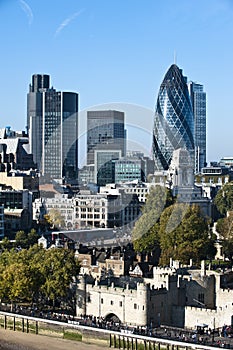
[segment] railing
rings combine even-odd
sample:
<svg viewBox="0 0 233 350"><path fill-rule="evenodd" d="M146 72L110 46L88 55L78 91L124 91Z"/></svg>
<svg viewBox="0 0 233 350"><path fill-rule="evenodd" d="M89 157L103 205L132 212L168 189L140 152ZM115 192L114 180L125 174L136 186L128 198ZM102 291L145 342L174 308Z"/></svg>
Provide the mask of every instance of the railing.
<svg viewBox="0 0 233 350"><path fill-rule="evenodd" d="M81 325L76 321L72 321L64 322L16 314L0 311L0 327L4 327L4 329L10 329L14 331L21 331L26 333L30 333L48 335L58 337L65 337L65 333L73 329L73 335L80 335L79 340L83 340L82 337L84 335L94 339L97 334L99 338L105 341L105 344L111 348L125 349L130 350L158 350L162 349L171 350L185 349L212 350L221 347L229 348L233 349L232 344L217 345L219 344L211 345L202 344L195 342L191 342L168 339L157 337L153 335L148 336L133 334L127 330L115 331L108 329L104 329L96 327Z"/></svg>

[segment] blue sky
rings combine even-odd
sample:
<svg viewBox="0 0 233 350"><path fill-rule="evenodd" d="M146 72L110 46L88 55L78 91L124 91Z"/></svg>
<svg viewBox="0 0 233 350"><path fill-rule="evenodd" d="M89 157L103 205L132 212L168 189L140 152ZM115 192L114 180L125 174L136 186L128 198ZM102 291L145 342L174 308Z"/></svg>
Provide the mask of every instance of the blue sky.
<svg viewBox="0 0 233 350"><path fill-rule="evenodd" d="M233 116L233 90L232 85L233 63L233 0L227 0L65 0L0 0L0 41L1 45L0 128L9 125L14 129L24 129L26 124L26 96L32 73L50 73L52 85L58 90L73 91L80 93L80 110L85 111L98 105L102 108L116 105L121 110L126 109L126 120L129 138L150 151L154 109L159 87L168 68L174 61L174 52L176 52L176 62L189 79L203 84L207 95L207 160L218 160L223 156L233 156L232 120ZM80 113L80 132L85 133L85 113ZM141 128L143 136L138 137Z"/></svg>

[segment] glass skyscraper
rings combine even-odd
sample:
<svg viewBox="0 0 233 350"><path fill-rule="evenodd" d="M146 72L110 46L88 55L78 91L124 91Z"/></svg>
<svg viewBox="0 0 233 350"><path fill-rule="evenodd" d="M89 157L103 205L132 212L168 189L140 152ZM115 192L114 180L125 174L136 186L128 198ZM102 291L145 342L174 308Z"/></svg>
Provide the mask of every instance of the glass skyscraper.
<svg viewBox="0 0 233 350"><path fill-rule="evenodd" d="M184 148L188 150L194 162L194 120L193 111L188 89L187 78L183 76L182 71L175 63L168 70L160 87L156 105L153 135L153 152L155 164L155 170L168 170L172 157L173 151L180 148Z"/></svg>
<svg viewBox="0 0 233 350"><path fill-rule="evenodd" d="M193 109L194 119L194 132L195 138L194 136L195 148L195 173L199 173L202 168L206 166L206 94L203 89L203 85L193 82L189 82L188 85L191 100Z"/></svg>
<svg viewBox="0 0 233 350"><path fill-rule="evenodd" d="M49 87L49 76L45 75L33 75L28 98L27 118L29 138L30 151L33 155L34 160L37 164L42 176L49 180L67 178L75 178L78 167L78 94L71 92L61 92Z"/></svg>
<svg viewBox="0 0 233 350"><path fill-rule="evenodd" d="M87 114L87 164L94 164L94 150L110 150L115 151L120 150L123 157L125 155L126 141L126 136L124 116L124 112L113 110L101 110L97 111L88 111Z"/></svg>

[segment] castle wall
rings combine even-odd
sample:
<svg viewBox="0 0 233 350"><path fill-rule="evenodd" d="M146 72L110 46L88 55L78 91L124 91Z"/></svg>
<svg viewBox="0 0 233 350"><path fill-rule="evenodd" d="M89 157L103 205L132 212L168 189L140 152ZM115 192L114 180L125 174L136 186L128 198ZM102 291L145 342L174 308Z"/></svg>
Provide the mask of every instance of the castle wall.
<svg viewBox="0 0 233 350"><path fill-rule="evenodd" d="M224 326L222 325L231 325L232 321L233 311L233 307L231 306L227 306L229 307L221 308L217 308L216 310L200 308L190 307L185 307L185 327L190 328L195 328L197 324L207 324L209 328L213 329L214 328L220 328Z"/></svg>
<svg viewBox="0 0 233 350"><path fill-rule="evenodd" d="M202 276L199 274L195 275L193 275L192 278L188 277L189 278L183 278L181 282L181 286L186 289L186 305L201 307L210 308L215 308L216 304L215 297L215 279L213 275L209 276Z"/></svg>
<svg viewBox="0 0 233 350"><path fill-rule="evenodd" d="M121 322L133 325L147 325L147 318L148 310L147 312L148 302L148 287L144 284L138 284L136 289L125 289L113 286L105 286L96 284L94 285L86 284L86 291L85 289L86 297L86 315L92 315L98 317L105 317L110 314L115 314L119 318ZM80 285L77 290L77 300L79 300L79 294L83 295L84 286ZM80 308L77 302L77 315L81 315L84 307Z"/></svg>
<svg viewBox="0 0 233 350"><path fill-rule="evenodd" d="M223 308L230 305L232 306L233 302L233 290L229 289L218 289L216 292L216 305L219 307L223 307Z"/></svg>

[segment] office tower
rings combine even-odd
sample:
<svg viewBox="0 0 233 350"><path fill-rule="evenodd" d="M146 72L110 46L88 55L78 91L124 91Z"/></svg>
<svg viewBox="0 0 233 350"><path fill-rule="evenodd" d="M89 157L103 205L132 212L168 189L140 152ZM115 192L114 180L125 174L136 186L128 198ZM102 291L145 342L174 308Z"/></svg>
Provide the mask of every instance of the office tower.
<svg viewBox="0 0 233 350"><path fill-rule="evenodd" d="M28 94L28 114L27 116L30 150L41 173L47 180L67 178L75 178L78 165L78 94L71 92L61 92L49 87L49 76L45 75L34 75L32 78L32 85L30 85L30 90Z"/></svg>
<svg viewBox="0 0 233 350"><path fill-rule="evenodd" d="M188 83L189 92L192 104L193 109L194 121L194 133L195 155L195 173L200 173L202 168L206 166L206 94L203 90L203 85L192 82Z"/></svg>
<svg viewBox="0 0 233 350"><path fill-rule="evenodd" d="M29 92L27 95L27 125L29 140L29 152L33 155L33 159L36 164L38 169L41 169L42 153L42 115L43 105L42 100L43 96L43 92L48 90L50 85L50 79L49 75L39 74L34 74L32 77L32 84L29 85Z"/></svg>
<svg viewBox="0 0 233 350"><path fill-rule="evenodd" d="M142 175L141 159L134 157L124 157L120 159L115 161L114 160L115 168L115 183L128 182L136 180L141 181Z"/></svg>
<svg viewBox="0 0 233 350"><path fill-rule="evenodd" d="M88 111L87 114L87 164L94 164L94 150L101 150L116 151L120 150L123 157L125 155L126 141L126 134L124 120L124 112L117 111L113 110L102 110L98 111Z"/></svg>
<svg viewBox="0 0 233 350"><path fill-rule="evenodd" d="M191 159L194 159L194 121L192 107L187 84L187 79L183 76L182 71L175 63L168 70L160 87L157 101L155 114L153 136L153 152L155 164L155 170L168 170L174 149L185 148L189 151Z"/></svg>
<svg viewBox="0 0 233 350"><path fill-rule="evenodd" d="M94 150L94 178L95 183L99 186L104 186L108 183L113 183L115 182L114 169L114 160L117 160L121 158L121 150L110 150L104 149L106 150Z"/></svg>

